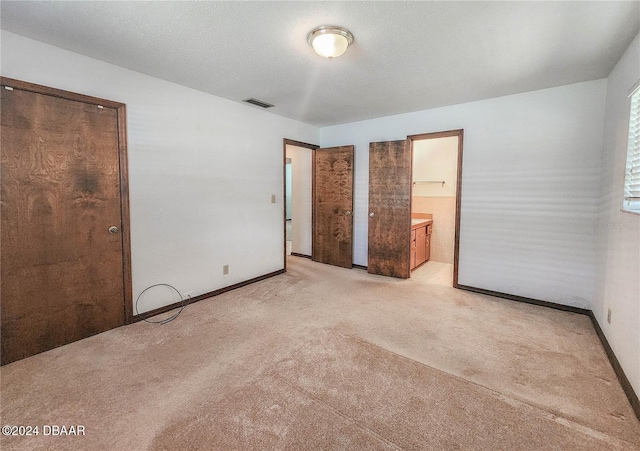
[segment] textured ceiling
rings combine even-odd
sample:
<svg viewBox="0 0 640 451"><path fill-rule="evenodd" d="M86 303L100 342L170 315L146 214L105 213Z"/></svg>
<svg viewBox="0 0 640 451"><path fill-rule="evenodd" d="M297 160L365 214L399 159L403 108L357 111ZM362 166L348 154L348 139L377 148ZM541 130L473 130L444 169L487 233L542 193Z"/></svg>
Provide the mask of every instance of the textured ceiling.
<svg viewBox="0 0 640 451"><path fill-rule="evenodd" d="M229 2L215 1L193 2L0 2L2 29L232 100L254 97L277 106L268 111L319 126L336 124L460 103L606 77L640 28L640 2ZM330 62L316 55L306 41L306 32L320 24L336 24L350 29L356 40L344 55Z"/></svg>

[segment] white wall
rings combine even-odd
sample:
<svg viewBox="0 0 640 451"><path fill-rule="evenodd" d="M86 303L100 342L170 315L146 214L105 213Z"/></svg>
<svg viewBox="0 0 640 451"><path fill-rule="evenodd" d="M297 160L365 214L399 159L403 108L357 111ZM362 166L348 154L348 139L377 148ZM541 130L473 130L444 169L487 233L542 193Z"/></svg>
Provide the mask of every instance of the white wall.
<svg viewBox="0 0 640 451"><path fill-rule="evenodd" d="M412 196L454 197L456 193L458 147L458 136L440 138L417 140L413 141L413 154L412 177L413 182L428 181L445 181L444 187L441 183L416 183L413 187Z"/></svg>
<svg viewBox="0 0 640 451"><path fill-rule="evenodd" d="M593 246L601 155L606 79L441 108L322 128L320 132L321 147L352 144L356 146L354 263L367 265L368 142L405 139L408 135L464 128L460 259L459 280L460 284L569 305L591 308L595 259Z"/></svg>
<svg viewBox="0 0 640 451"><path fill-rule="evenodd" d="M630 100L628 96L629 90L640 78L640 34L633 42L608 78L604 128L604 144L599 212L596 232L597 254L596 284L593 311L602 329L636 393L640 396L640 216L622 212L625 167L627 150ZM607 309L612 311L611 324L607 323Z"/></svg>
<svg viewBox="0 0 640 451"><path fill-rule="evenodd" d="M143 289L155 283L170 283L183 292L192 291L198 295L283 268L283 137L312 143L318 141L318 131L315 127L119 67L2 31L1 42L3 76L121 102L127 103L133 282L134 300ZM144 310L159 307L162 302L145 298ZM227 263L231 274L223 276L221 267ZM277 194L277 204L271 204L271 194Z"/></svg>
<svg viewBox="0 0 640 451"><path fill-rule="evenodd" d="M292 212L291 229L292 251L294 253L311 256L312 252L312 150L292 145L286 145L286 157L291 158L292 176Z"/></svg>

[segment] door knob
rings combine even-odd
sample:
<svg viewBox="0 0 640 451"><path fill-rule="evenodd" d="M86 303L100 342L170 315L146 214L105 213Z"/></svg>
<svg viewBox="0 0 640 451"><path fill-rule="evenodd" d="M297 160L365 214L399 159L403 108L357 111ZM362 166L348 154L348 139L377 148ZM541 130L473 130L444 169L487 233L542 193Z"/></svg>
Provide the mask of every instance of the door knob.
<svg viewBox="0 0 640 451"><path fill-rule="evenodd" d="M375 215L375 213L371 212L370 214L369 212L369 217L374 217Z"/></svg>
<svg viewBox="0 0 640 451"><path fill-rule="evenodd" d="M346 210L345 215L350 216L352 214L351 211L347 211Z"/></svg>
<svg viewBox="0 0 640 451"><path fill-rule="evenodd" d="M110 226L112 227L109 227L108 231L110 232L108 233L114 234L118 233L118 227L114 226Z"/></svg>

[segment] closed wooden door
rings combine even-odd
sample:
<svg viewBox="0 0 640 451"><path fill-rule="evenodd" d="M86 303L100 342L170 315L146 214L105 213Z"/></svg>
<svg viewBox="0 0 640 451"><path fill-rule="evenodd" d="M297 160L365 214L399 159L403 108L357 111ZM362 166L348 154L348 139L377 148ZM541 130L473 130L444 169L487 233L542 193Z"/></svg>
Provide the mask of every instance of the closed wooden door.
<svg viewBox="0 0 640 451"><path fill-rule="evenodd" d="M314 190L315 194L314 215L313 259L318 262L344 267L351 268L353 259L353 172L354 150L353 145L329 148L315 149L314 172Z"/></svg>
<svg viewBox="0 0 640 451"><path fill-rule="evenodd" d="M119 129L118 108L59 97L70 93L3 79L1 93L1 279L1 363L6 364L125 324L125 261L122 229L127 226L122 218L120 150ZM13 85L13 90L5 90L5 85Z"/></svg>
<svg viewBox="0 0 640 451"><path fill-rule="evenodd" d="M411 153L408 141L399 141L370 143L369 160L369 211L368 234L368 273L403 278L408 278L410 274L411 195Z"/></svg>

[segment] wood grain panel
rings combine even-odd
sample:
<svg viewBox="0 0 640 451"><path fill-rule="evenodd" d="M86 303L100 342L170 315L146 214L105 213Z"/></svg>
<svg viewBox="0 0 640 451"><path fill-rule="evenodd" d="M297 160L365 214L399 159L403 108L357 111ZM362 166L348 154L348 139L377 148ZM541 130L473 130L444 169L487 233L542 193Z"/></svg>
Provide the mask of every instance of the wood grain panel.
<svg viewBox="0 0 640 451"><path fill-rule="evenodd" d="M316 149L314 161L314 191L315 195L314 214L313 259L319 262L348 268L352 268L353 252L353 165L354 146L342 146L332 148Z"/></svg>
<svg viewBox="0 0 640 451"><path fill-rule="evenodd" d="M2 365L121 325L125 322L125 291L121 199L119 145L124 130L118 127L118 108L106 106L100 108L94 104L14 88L1 91L1 196L1 277L2 301L1 305ZM111 234L107 231L112 224L119 228L119 233Z"/></svg>
<svg viewBox="0 0 640 451"><path fill-rule="evenodd" d="M408 278L410 273L411 192L411 152L407 140L399 141L370 143L369 162L369 211L368 236L368 273L402 278Z"/></svg>

